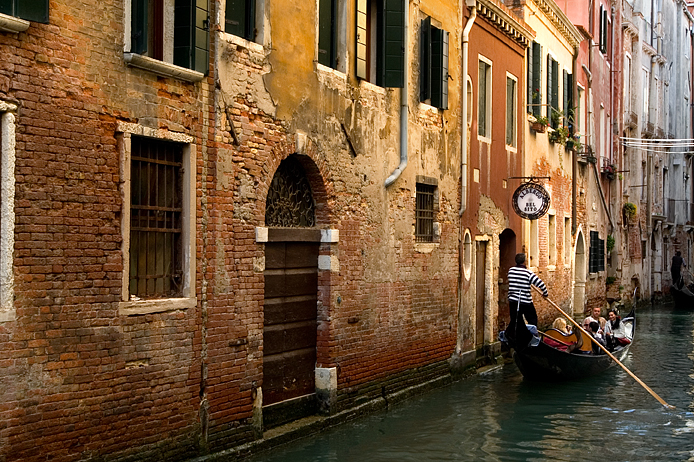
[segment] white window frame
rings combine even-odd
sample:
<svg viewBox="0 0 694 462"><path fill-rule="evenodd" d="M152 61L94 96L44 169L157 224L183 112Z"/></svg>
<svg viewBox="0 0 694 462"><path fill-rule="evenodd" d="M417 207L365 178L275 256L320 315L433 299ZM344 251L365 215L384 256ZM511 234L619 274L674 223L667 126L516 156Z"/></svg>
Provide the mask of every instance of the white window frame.
<svg viewBox="0 0 694 462"><path fill-rule="evenodd" d="M175 0L164 0L163 34L164 38L163 60L161 60L131 52L132 46L131 36L132 4L132 0L124 0L124 59L127 65L149 71L161 76L176 78L190 82L196 82L200 81L205 77L203 73L173 64L174 8L174 4Z"/></svg>
<svg viewBox="0 0 694 462"><path fill-rule="evenodd" d="M571 265L572 246L571 223L571 218L568 216L564 216L563 223L564 221L564 229L564 263L565 267L570 267Z"/></svg>
<svg viewBox="0 0 694 462"><path fill-rule="evenodd" d="M122 300L119 304L119 315L136 315L192 308L196 306L195 285L196 258L195 225L196 211L195 170L196 149L193 137L189 135L144 127L138 124L119 122L116 129L116 134L119 142L121 179L121 194L123 201L123 209L121 221L123 270L122 277ZM183 143L183 197L182 230L183 284L182 297L157 299L131 299L129 292L130 211L131 169L131 143L133 135Z"/></svg>
<svg viewBox="0 0 694 462"><path fill-rule="evenodd" d="M506 144L507 150L517 151L518 141L518 109L517 105L518 95L518 78L512 74L506 72L507 84L507 90L506 101L508 105L508 80L514 81L514 93L512 103L513 107L511 112L512 116L512 120L510 122L512 124L513 136L513 144ZM507 106L506 128L507 131L509 122L508 118L508 108ZM504 141L506 142L506 131L504 134Z"/></svg>
<svg viewBox="0 0 694 462"><path fill-rule="evenodd" d="M479 73L479 62L485 62L489 67L486 77L485 87L486 91L486 105L485 124L486 130L484 135L479 135L479 128L477 131L478 140L482 140L488 143L491 143L492 137L492 101L493 89L492 85L493 81L492 77L493 73L493 68L492 61L482 55L478 55L478 75ZM480 84L478 80L478 96L479 98ZM478 122L479 124L480 115L478 112ZM477 106L479 112L479 103Z"/></svg>
<svg viewBox="0 0 694 462"><path fill-rule="evenodd" d="M16 317L16 310L14 304L14 289L13 266L15 214L14 210L15 188L15 164L16 148L15 125L15 114L18 106L0 100L0 213L1 217L0 224L0 322L14 321Z"/></svg>

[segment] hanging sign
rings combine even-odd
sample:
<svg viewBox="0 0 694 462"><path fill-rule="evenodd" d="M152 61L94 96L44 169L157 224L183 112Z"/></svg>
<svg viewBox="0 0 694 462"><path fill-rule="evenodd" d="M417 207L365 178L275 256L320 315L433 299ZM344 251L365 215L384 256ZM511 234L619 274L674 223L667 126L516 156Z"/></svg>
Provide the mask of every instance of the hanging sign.
<svg viewBox="0 0 694 462"><path fill-rule="evenodd" d="M534 220L538 219L546 214L549 208L550 202L550 197L547 191L539 184L531 181L520 185L513 194L513 207L516 213L523 218L530 220Z"/></svg>

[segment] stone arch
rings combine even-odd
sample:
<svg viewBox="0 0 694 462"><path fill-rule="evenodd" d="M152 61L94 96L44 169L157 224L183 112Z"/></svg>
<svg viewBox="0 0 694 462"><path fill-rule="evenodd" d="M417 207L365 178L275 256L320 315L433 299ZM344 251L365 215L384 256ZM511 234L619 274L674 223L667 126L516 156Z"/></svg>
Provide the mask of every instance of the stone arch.
<svg viewBox="0 0 694 462"><path fill-rule="evenodd" d="M581 226L580 225L576 233L576 239L574 247L574 275L573 280L574 284L573 291L573 301L572 314L575 314L579 309L581 313L584 311L585 303L585 291L587 275L587 271L586 267L587 261L585 237Z"/></svg>

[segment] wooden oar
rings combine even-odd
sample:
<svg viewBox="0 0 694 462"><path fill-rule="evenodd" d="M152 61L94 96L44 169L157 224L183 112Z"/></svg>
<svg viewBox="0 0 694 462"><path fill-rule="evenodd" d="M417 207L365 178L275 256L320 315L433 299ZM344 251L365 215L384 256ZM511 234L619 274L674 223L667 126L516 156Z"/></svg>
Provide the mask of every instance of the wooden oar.
<svg viewBox="0 0 694 462"><path fill-rule="evenodd" d="M638 383L643 387L666 408L670 409L674 409L676 408L666 402L647 385L642 381L624 365L610 352L591 335L577 322L570 316L566 313L555 303L549 298L545 297L545 299L567 318L572 323L588 338L593 342L601 349L624 370ZM532 286L538 293L543 294L537 287Z"/></svg>

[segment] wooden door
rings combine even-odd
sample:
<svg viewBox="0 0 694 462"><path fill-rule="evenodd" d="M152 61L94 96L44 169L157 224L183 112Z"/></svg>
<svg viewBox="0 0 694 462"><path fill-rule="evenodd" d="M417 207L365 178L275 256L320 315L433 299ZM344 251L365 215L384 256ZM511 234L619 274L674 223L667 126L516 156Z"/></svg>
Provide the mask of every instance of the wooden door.
<svg viewBox="0 0 694 462"><path fill-rule="evenodd" d="M476 249L476 330L476 345L478 346L484 344L485 310L485 283L486 261L486 242L478 242Z"/></svg>
<svg viewBox="0 0 694 462"><path fill-rule="evenodd" d="M315 375L317 324L317 269L319 242L270 242L265 245L265 272L263 367L263 405L270 404L305 395L315 393Z"/></svg>

